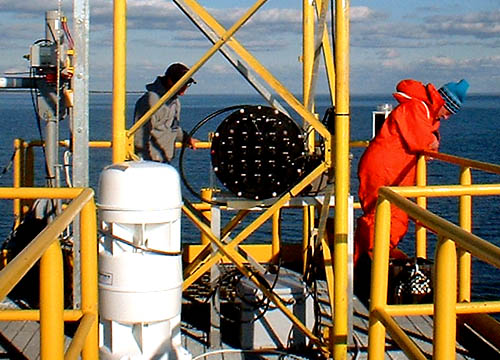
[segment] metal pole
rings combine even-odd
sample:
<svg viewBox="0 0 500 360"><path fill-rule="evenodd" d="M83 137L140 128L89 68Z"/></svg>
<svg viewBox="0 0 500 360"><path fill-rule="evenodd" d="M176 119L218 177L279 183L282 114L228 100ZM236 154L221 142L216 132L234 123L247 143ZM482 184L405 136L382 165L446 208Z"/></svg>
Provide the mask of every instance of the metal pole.
<svg viewBox="0 0 500 360"><path fill-rule="evenodd" d="M434 325L433 330L434 359L455 359L456 353L456 301L457 287L456 282L457 268L456 249L455 244L452 240L441 237L440 236L436 250L436 283L434 293Z"/></svg>
<svg viewBox="0 0 500 360"><path fill-rule="evenodd" d="M347 355L348 325L348 289L348 226L349 222L348 215L349 208L348 203L350 175L349 160L349 141L350 137L349 128L350 117L349 90L349 12L350 4L348 0L335 2L336 23L335 27L336 35L335 52L336 56L335 61L337 73L336 81L335 148L335 202L336 206L334 248L335 298L333 341L334 359L346 359Z"/></svg>
<svg viewBox="0 0 500 360"><path fill-rule="evenodd" d="M126 146L127 142L126 135L126 118L125 116L126 102L126 18L127 14L126 9L126 0L114 0L114 16L113 39L113 95L112 118L112 160L114 164L125 160L127 152Z"/></svg>
<svg viewBox="0 0 500 360"><path fill-rule="evenodd" d="M54 240L40 260L40 356L41 360L64 359L64 322L63 318L64 306L64 298L63 267L62 252L58 241Z"/></svg>
<svg viewBox="0 0 500 360"><path fill-rule="evenodd" d="M427 258L427 240L426 236L427 234L426 228L418 224L415 225L416 257ZM426 161L425 156L419 156L417 162L417 175L416 186L426 186L427 182ZM425 209L427 205L427 197L417 197L416 201L419 206Z"/></svg>
<svg viewBox="0 0 500 360"><path fill-rule="evenodd" d="M471 254L459 248L458 251L459 277L459 295L458 302L470 302L471 296ZM471 232L472 228L472 221L471 217L472 213L472 199L470 195L460 196L459 205L459 218L460 226L465 230ZM460 185L471 185L472 183L471 168L462 166L460 174Z"/></svg>

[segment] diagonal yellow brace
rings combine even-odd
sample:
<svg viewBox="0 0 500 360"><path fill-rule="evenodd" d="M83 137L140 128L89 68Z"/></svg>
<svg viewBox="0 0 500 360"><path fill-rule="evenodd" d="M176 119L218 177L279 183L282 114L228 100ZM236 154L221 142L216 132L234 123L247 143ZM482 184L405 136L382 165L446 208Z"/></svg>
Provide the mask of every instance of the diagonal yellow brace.
<svg viewBox="0 0 500 360"><path fill-rule="evenodd" d="M278 200L243 230L230 242L224 245L224 249L228 249L233 248L238 245L249 236L266 221L280 208L294 196L301 192L302 190L319 176L327 169L327 165L323 162L321 164ZM183 286L183 290L185 289L200 277L218 261L222 258L223 254L219 251L209 255L206 261L192 273L186 274ZM222 240L217 239L211 232L207 234L214 243L216 240L224 243L228 236L227 234Z"/></svg>
<svg viewBox="0 0 500 360"><path fill-rule="evenodd" d="M316 131L323 137L327 138L329 137L329 133L325 126L301 103L295 98L291 92L285 87L254 57L235 39L231 38L226 45L234 51L243 59L244 59L252 70L268 83L269 86L278 94L302 117L313 126ZM220 36L225 33L225 28L218 23L205 9L194 0L184 0L184 3L191 8L191 10L200 16L207 25L212 28L213 31Z"/></svg>
<svg viewBox="0 0 500 360"><path fill-rule="evenodd" d="M210 253L206 254L206 249L208 249L211 253L212 249L209 247L213 243L218 243L223 244L213 233L208 225L200 221L198 217L194 214L190 208L183 206L183 210L187 217L192 220L201 231L208 237L211 242L200 252L207 255L206 257L210 256ZM228 253L232 256L228 257L231 261L244 267L244 263L248 262L246 258L239 254L235 248L227 247L224 251L224 255ZM183 291L187 289L192 283L198 279L198 277L192 277L192 276L183 281ZM204 259L198 262L202 263ZM251 261L256 262L252 258Z"/></svg>
<svg viewBox="0 0 500 360"><path fill-rule="evenodd" d="M193 270L197 268L202 261L212 252L211 245L209 242L199 253L195 258L186 268L184 272L184 276L186 279L187 275L185 274L190 274ZM229 222L223 229L221 232L222 238L225 238L241 221L250 211L248 210L240 210ZM200 224L197 218L191 219L196 224Z"/></svg>
<svg viewBox="0 0 500 360"><path fill-rule="evenodd" d="M333 316L334 302L334 281L333 260L332 255L329 243L324 236L321 241L322 243L322 249L324 262L325 266L325 270L329 300L330 307L332 311L331 315L334 322Z"/></svg>
<svg viewBox="0 0 500 360"><path fill-rule="evenodd" d="M254 273L247 269L243 263L235 255L237 254L234 249L229 246L230 244L226 245L213 234L207 225L202 223L203 231L209 236L211 241L218 247L218 253L220 257L225 256L233 262L240 272L254 283L263 293L271 301L291 320L294 325L319 347L322 352L326 354L328 353L328 348L322 343L320 339L313 334L301 321L297 319L287 306L283 304L279 297L271 291L263 284L260 281ZM189 208L184 208L186 215L191 218L196 217ZM183 290L187 287L184 285Z"/></svg>
<svg viewBox="0 0 500 360"><path fill-rule="evenodd" d="M329 87L331 99L331 104L335 106L335 68L334 64L333 51L328 34L329 34L326 22L321 26L323 27L322 36L322 46L323 50L324 60ZM323 10L324 3L328 1L324 0L321 6L321 10L319 7L318 1L315 2L316 6L316 12L319 17L321 17L321 12L325 10Z"/></svg>
<svg viewBox="0 0 500 360"><path fill-rule="evenodd" d="M231 28L223 33L219 34L220 40L215 43L197 63L190 68L188 72L183 75L159 100L156 104L151 107L127 132L127 137L132 136L140 127L144 125L155 112L168 100L181 89L181 88L193 75L202 66L233 36L235 32L245 24L250 18L267 0L258 0Z"/></svg>

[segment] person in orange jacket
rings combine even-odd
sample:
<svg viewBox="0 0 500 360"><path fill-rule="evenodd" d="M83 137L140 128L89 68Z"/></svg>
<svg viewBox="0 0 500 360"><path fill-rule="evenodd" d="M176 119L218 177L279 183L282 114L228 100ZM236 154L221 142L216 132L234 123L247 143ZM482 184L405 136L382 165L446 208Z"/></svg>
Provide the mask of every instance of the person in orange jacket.
<svg viewBox="0 0 500 360"><path fill-rule="evenodd" d="M416 184L416 166L418 153L425 150L438 150L439 144L439 128L441 119L447 119L461 108L469 85L465 79L455 83L447 83L438 90L431 84L424 85L419 81L408 79L399 82L393 95L399 104L390 114L385 121L380 130L362 155L358 166L359 190L358 194L363 214L358 220L354 240L354 264L356 265L361 255L366 254L370 255L373 249L375 210L378 194L378 189L383 186L411 186ZM391 206L391 227L390 244L391 250L395 249L407 231L408 225L408 215L396 206ZM391 253L398 254L397 250Z"/></svg>

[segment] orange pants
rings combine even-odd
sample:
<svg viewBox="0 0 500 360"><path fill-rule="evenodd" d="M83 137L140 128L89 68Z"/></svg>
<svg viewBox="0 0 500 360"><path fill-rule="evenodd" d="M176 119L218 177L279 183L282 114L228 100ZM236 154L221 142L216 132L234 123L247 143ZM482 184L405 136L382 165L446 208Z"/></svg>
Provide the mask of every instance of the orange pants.
<svg viewBox="0 0 500 360"><path fill-rule="evenodd" d="M365 253L372 254L374 243L374 231L375 209L372 211L367 213L358 218L354 239L354 264L355 266L361 254ZM390 246L391 250L395 248L406 234L408 227L408 217L405 212L393 205L391 207L391 223Z"/></svg>

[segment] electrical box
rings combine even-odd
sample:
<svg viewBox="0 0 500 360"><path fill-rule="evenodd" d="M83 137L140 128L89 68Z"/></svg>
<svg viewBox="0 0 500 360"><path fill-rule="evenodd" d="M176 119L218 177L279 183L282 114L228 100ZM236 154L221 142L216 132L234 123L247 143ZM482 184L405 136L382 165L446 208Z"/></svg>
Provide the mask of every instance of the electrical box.
<svg viewBox="0 0 500 360"><path fill-rule="evenodd" d="M242 349L256 349L299 348L307 345L307 338L275 304L265 297L251 280L244 278L238 283L237 290L241 300L241 313L240 344ZM265 274L264 278L270 286L275 294L279 296L290 311L311 331L314 325L314 311L312 295L307 293L305 285L297 274L287 272L282 274Z"/></svg>
<svg viewBox="0 0 500 360"><path fill-rule="evenodd" d="M56 45L48 42L43 43L38 43L31 46L30 51L30 67L55 67L57 64L57 58Z"/></svg>

